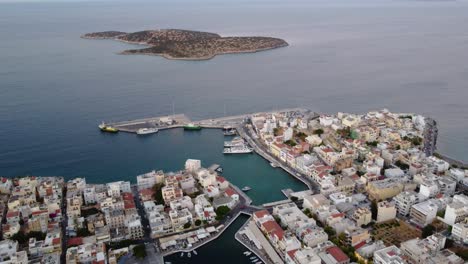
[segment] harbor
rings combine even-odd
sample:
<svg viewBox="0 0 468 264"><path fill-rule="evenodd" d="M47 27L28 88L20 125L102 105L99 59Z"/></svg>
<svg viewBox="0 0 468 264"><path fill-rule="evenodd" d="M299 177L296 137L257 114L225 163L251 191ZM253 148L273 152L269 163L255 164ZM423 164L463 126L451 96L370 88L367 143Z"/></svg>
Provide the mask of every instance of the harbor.
<svg viewBox="0 0 468 264"><path fill-rule="evenodd" d="M227 130L225 134L228 135L235 135L233 130L238 126L248 117L254 115L266 114L274 112L310 111L302 108L292 108L290 109L284 109L266 112L262 112L230 116L193 121L185 114L177 114L139 119L119 122L102 122L102 125L108 128L114 128L122 132L133 133L137 133L140 129L155 128L162 130L174 128L190 128L190 126L198 128L192 130L198 130L204 128L208 128L223 129ZM110 132L109 130L104 132Z"/></svg>

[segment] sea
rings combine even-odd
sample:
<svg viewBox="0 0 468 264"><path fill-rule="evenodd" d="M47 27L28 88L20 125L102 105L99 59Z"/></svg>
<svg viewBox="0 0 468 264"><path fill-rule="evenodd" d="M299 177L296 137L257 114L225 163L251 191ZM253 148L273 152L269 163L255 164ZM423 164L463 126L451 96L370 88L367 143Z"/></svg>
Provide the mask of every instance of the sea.
<svg viewBox="0 0 468 264"><path fill-rule="evenodd" d="M121 133L114 135L100 133L97 126L101 121L118 121L185 112L192 120L293 107L304 107L321 113L350 112L360 113L385 108L395 112L413 112L436 118L439 128L438 151L456 159L468 162L468 102L468 1L356 0L240 0L236 1L194 0L68 0L56 1L0 0L0 175L10 177L25 175L58 175L66 178L83 177L90 183L101 183L118 180L135 181L136 175L153 170L175 171L183 168L186 158L202 159L204 167L216 163L224 167L223 176L240 187L247 186L253 187L249 194L256 205L284 198L281 189L304 190L304 185L256 155L223 156L222 151L223 135L219 130L185 131L177 129L143 137ZM117 55L121 51L139 46L107 40L80 39L81 34L105 30L134 31L166 28L197 30L219 33L224 36L270 36L282 38L289 43L288 47L251 54L222 55L207 61L174 61L155 56ZM250 263L248 259L241 259L243 247L233 239L234 226L216 242L203 247L200 256L190 259L173 257L172 263L208 263L211 256L225 256L224 263ZM240 218L235 224L241 226L245 218Z"/></svg>

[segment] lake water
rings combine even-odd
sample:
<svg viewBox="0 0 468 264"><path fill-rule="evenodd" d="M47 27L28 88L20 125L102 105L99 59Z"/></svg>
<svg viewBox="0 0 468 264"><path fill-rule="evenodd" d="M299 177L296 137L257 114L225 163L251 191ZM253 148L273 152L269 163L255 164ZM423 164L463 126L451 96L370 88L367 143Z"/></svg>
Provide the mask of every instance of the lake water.
<svg viewBox="0 0 468 264"><path fill-rule="evenodd" d="M28 174L45 175L84 176L90 183L127 179L134 180L136 175L152 169L178 170L187 158L202 159L205 166L218 162L226 169L225 176L239 186L249 185L254 188L250 194L257 204L281 198L279 190L284 188L303 189L303 185L279 170L273 169L257 155L224 157L221 153L223 137L219 131L213 130L187 134L180 130L165 131L150 137L138 137L126 134L110 135L98 133L97 124L103 120L113 121L170 114L174 103L176 112L185 113L193 119L222 116L226 108L227 115L299 106L322 112L364 112L386 107L393 111L422 113L438 120L440 132L439 151L459 159L468 160L468 114L468 30L468 1L323 1L315 0L269 1L263 0L245 1L183 0L161 1L56 1L11 2L0 0L0 175L11 176ZM115 53L134 46L107 40L101 41L78 38L84 33L108 30L134 31L156 28L176 28L211 31L225 35L259 35L280 37L289 42L289 47L253 54L219 56L209 61L173 61L151 56L123 56Z"/></svg>

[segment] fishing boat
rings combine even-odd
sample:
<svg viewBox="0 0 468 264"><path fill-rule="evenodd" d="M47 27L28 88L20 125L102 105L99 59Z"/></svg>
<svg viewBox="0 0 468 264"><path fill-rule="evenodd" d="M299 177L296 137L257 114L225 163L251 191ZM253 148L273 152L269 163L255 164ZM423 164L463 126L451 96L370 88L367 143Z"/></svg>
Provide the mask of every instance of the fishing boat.
<svg viewBox="0 0 468 264"><path fill-rule="evenodd" d="M201 126L193 124L194 123L190 123L184 126L184 130L192 130L196 131L197 130L201 130L202 128Z"/></svg>
<svg viewBox="0 0 468 264"><path fill-rule="evenodd" d="M136 133L139 135L143 135L157 133L159 130L156 128L140 128L142 129L138 129Z"/></svg>
<svg viewBox="0 0 468 264"><path fill-rule="evenodd" d="M117 128L107 125L103 122L98 126L101 131L104 132L113 133L117 133L119 130Z"/></svg>
<svg viewBox="0 0 468 264"><path fill-rule="evenodd" d="M246 186L241 189L241 190L245 192L251 190L251 187L247 186Z"/></svg>

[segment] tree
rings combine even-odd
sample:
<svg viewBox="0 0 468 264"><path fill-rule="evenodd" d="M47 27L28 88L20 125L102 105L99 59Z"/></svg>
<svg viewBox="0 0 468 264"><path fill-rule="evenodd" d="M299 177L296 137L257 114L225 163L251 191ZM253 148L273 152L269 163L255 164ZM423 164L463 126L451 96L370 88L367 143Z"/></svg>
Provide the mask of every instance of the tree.
<svg viewBox="0 0 468 264"><path fill-rule="evenodd" d="M28 240L27 236L22 232L20 231L10 237L10 239L16 241L20 244L23 244L27 242Z"/></svg>
<svg viewBox="0 0 468 264"><path fill-rule="evenodd" d="M327 225L324 229L324 231L329 235L327 236L332 237L336 235L336 233L332 227L328 226Z"/></svg>
<svg viewBox="0 0 468 264"><path fill-rule="evenodd" d="M147 256L146 249L144 244L140 244L133 247L133 255L139 259L143 259Z"/></svg>
<svg viewBox="0 0 468 264"><path fill-rule="evenodd" d="M33 237L37 239L35 240L45 240L46 237L46 233L45 233L38 231L30 231L27 236L28 238L28 240Z"/></svg>
<svg viewBox="0 0 468 264"><path fill-rule="evenodd" d="M216 209L215 213L216 211L217 216L220 216L222 218L227 214L228 214L230 210L231 209L227 206L222 205L224 206L220 206Z"/></svg>
<svg viewBox="0 0 468 264"><path fill-rule="evenodd" d="M376 220L378 212L377 202L374 199L371 203L371 209L372 219Z"/></svg>
<svg viewBox="0 0 468 264"><path fill-rule="evenodd" d="M196 227L197 226L200 226L202 223L203 222L199 219L198 218L195 222Z"/></svg>
<svg viewBox="0 0 468 264"><path fill-rule="evenodd" d="M91 235L91 234L87 228L85 227L83 228L78 228L77 231L77 236L82 237L86 237Z"/></svg>
<svg viewBox="0 0 468 264"><path fill-rule="evenodd" d="M292 196L290 197L291 201L295 202L298 201L298 197L294 196Z"/></svg>
<svg viewBox="0 0 468 264"><path fill-rule="evenodd" d="M319 135L322 135L324 132L324 130L320 128L319 129L315 129L313 132L313 134L321 136Z"/></svg>
<svg viewBox="0 0 468 264"><path fill-rule="evenodd" d="M300 138L302 141L305 141L305 138L308 136L306 134L302 132L298 132L296 135L296 137Z"/></svg>
<svg viewBox="0 0 468 264"><path fill-rule="evenodd" d="M96 214L97 214L101 211L99 209L92 207L93 208L83 209L81 211L81 216L85 218L88 216Z"/></svg>
<svg viewBox="0 0 468 264"><path fill-rule="evenodd" d="M290 140L285 141L284 143L292 147L296 146L297 144L295 141L290 139Z"/></svg>
<svg viewBox="0 0 468 264"><path fill-rule="evenodd" d="M164 204L164 200L162 194L162 189L164 186L164 184L162 183L158 183L154 185L152 189L153 189L154 194L154 198L157 204Z"/></svg>
<svg viewBox="0 0 468 264"><path fill-rule="evenodd" d="M436 228L432 225L430 224L426 226L422 229L422 232L421 237L424 238L425 238L432 235L435 229Z"/></svg>
<svg viewBox="0 0 468 264"><path fill-rule="evenodd" d="M185 228L183 229L187 229L191 227L191 223L190 222L186 222L188 223L185 223L183 227Z"/></svg>
<svg viewBox="0 0 468 264"><path fill-rule="evenodd" d="M441 217L442 218L443 218L445 214L445 210L437 212L437 216Z"/></svg>
<svg viewBox="0 0 468 264"><path fill-rule="evenodd" d="M279 128L274 128L273 131L274 136L278 136L279 134Z"/></svg>

